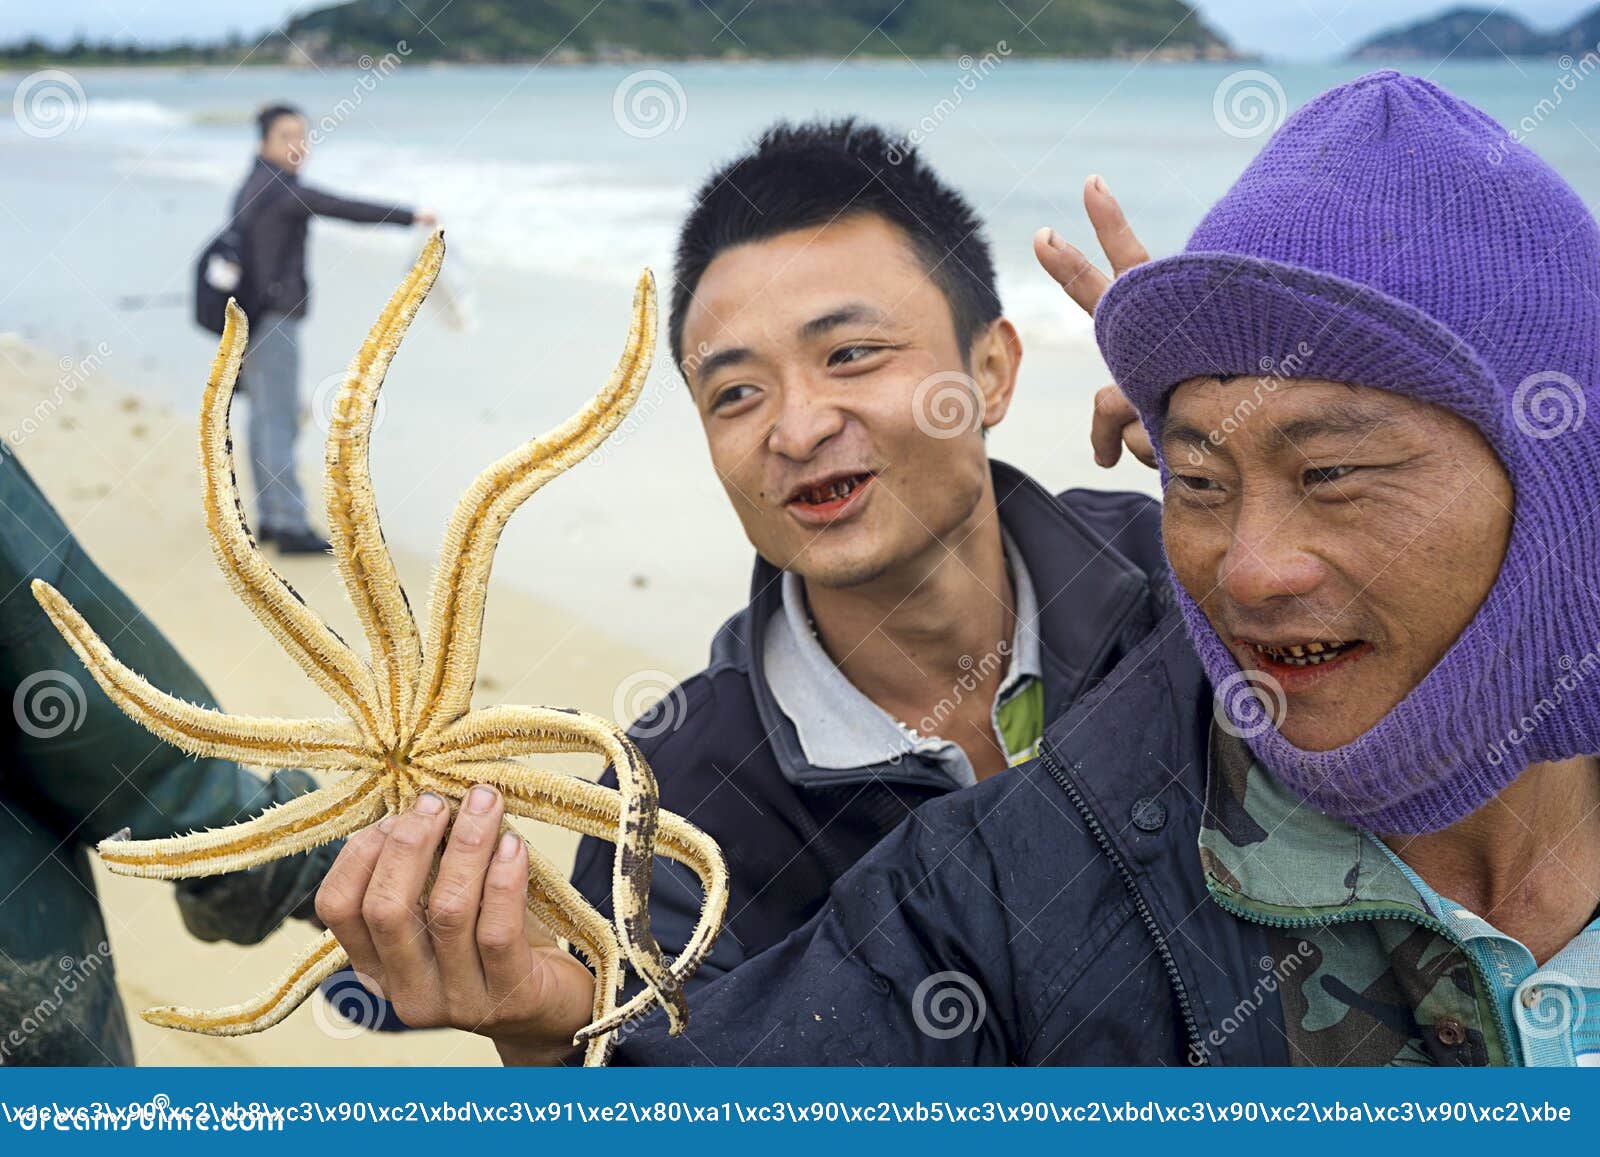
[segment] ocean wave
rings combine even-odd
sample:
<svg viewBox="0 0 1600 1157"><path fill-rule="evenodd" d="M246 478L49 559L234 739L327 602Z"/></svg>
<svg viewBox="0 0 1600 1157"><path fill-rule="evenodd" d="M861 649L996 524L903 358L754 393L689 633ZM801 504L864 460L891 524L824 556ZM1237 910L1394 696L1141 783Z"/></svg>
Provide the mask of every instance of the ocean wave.
<svg viewBox="0 0 1600 1157"><path fill-rule="evenodd" d="M91 128L176 126L189 123L192 119L188 113L150 100L91 97L85 102L86 122Z"/></svg>

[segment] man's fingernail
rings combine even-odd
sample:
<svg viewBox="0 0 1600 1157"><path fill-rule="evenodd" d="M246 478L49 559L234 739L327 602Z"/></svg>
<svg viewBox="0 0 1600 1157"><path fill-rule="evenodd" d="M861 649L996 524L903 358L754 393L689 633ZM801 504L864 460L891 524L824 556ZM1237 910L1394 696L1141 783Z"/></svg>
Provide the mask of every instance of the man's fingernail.
<svg viewBox="0 0 1600 1157"><path fill-rule="evenodd" d="M1098 173L1091 177L1091 183L1096 190L1102 193L1107 193L1108 191L1105 181Z"/></svg>
<svg viewBox="0 0 1600 1157"><path fill-rule="evenodd" d="M1047 243L1051 248L1063 251L1067 249L1068 245L1065 239L1052 228L1048 232Z"/></svg>
<svg viewBox="0 0 1600 1157"><path fill-rule="evenodd" d="M396 820L395 816L389 815L379 822L377 826L380 833L387 835L391 831L395 824Z"/></svg>
<svg viewBox="0 0 1600 1157"><path fill-rule="evenodd" d="M521 838L510 832L501 835L496 854L498 859L507 860L514 858Z"/></svg>
<svg viewBox="0 0 1600 1157"><path fill-rule="evenodd" d="M496 799L496 792L488 786L480 785L473 788L468 797L467 806L469 811L478 814L487 813L492 807Z"/></svg>
<svg viewBox="0 0 1600 1157"><path fill-rule="evenodd" d="M444 801L439 797L431 793L424 793L418 799L415 805L415 810L422 814L431 816L436 815L443 811L445 807Z"/></svg>

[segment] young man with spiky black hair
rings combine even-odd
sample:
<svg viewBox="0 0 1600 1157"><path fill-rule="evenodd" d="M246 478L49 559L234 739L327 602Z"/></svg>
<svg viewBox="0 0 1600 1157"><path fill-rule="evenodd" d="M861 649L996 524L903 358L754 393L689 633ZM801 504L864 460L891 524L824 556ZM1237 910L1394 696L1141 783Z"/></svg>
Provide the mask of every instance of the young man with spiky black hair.
<svg viewBox="0 0 1600 1157"><path fill-rule="evenodd" d="M1059 496L986 454L984 433L1006 416L1016 383L1022 343L1001 309L989 247L970 205L903 143L868 124L850 120L772 127L750 151L710 175L680 233L670 314L670 346L702 421L714 467L757 554L749 603L715 636L709 666L670 693L632 729L661 780L661 805L686 816L721 842L733 876L728 928L698 980L710 979L787 936L820 909L834 880L924 801L994 776L1032 753L1044 727L1114 665L1157 617L1161 586L1156 505L1144 496L1078 491ZM673 953L686 943L700 904L695 879L662 859L651 905L652 929ZM579 852L575 883L609 912L612 845L588 839Z"/></svg>

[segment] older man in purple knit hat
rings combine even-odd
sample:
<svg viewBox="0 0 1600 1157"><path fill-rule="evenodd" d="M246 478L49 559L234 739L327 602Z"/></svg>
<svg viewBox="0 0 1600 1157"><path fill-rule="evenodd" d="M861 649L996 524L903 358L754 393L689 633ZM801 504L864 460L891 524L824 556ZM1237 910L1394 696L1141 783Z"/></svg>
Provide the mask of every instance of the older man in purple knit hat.
<svg viewBox="0 0 1600 1157"><path fill-rule="evenodd" d="M1120 277L1109 285L1053 233L1040 239L1040 258L1096 316L1097 336L1159 459L1165 488L1164 533L1179 609L1095 691L1050 727L1032 764L924 807L839 882L827 907L802 931L703 990L679 1039L648 1023L629 1035L618 1057L651 1064L1399 1064L1552 1066L1600 1063L1600 436L1585 412L1600 388L1600 230L1576 194L1481 112L1420 79L1379 72L1319 96L1285 124L1176 257L1137 265L1121 241L1108 248ZM519 865L495 862L462 816L444 855L482 858L483 905L470 955L495 995L494 1018L460 1023L495 1038L507 1063L559 1063L586 1017L593 981L575 958L526 941ZM445 822L416 813L352 842L324 886L325 907L425 877ZM387 954L351 922L328 921L363 948L390 993L422 990L442 970L410 941ZM1109 198L1095 181L1088 196L1104 225ZM427 953L454 960L461 945L439 943Z"/></svg>

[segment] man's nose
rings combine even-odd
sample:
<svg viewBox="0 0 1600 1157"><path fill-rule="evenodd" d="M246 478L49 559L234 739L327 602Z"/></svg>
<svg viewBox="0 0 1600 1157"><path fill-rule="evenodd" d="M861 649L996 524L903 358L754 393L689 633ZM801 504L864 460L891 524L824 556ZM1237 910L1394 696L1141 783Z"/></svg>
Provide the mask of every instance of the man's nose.
<svg viewBox="0 0 1600 1157"><path fill-rule="evenodd" d="M844 429L845 417L843 411L829 400L803 387L785 387L777 420L768 438L768 447L774 453L796 461L806 461L813 457L823 444Z"/></svg>
<svg viewBox="0 0 1600 1157"><path fill-rule="evenodd" d="M1229 544L1216 578L1226 595L1241 606L1257 606L1277 598L1306 596L1313 592L1323 577L1323 564L1317 555L1304 547L1301 530L1296 527L1292 511L1286 511L1280 504L1263 501L1245 502L1233 526Z"/></svg>

